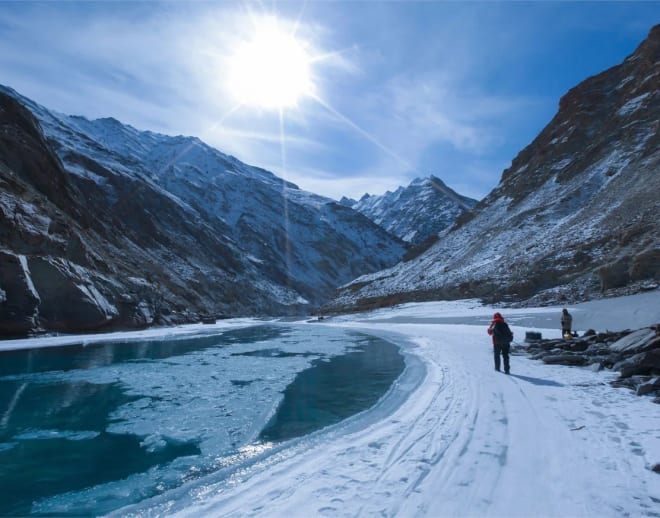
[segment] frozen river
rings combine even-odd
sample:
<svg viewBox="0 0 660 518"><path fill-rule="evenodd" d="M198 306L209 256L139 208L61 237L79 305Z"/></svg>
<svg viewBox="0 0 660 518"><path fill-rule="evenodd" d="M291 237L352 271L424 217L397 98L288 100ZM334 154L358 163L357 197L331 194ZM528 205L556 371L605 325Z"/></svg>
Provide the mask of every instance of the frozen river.
<svg viewBox="0 0 660 518"><path fill-rule="evenodd" d="M221 330L209 330L201 326L197 334L126 341L122 340L0 351L0 495L0 515L51 514L102 514L158 495L203 478L221 482L259 458L272 453L282 441L302 436L343 420L374 405L385 394L406 365L397 347L384 340L354 331L322 326L268 324Z"/></svg>
<svg viewBox="0 0 660 518"><path fill-rule="evenodd" d="M493 371L492 344L485 330L494 310L502 311L520 342L526 331L539 331L546 337L558 337L561 308L494 308L472 301L409 304L362 314L331 318L322 323L267 323L245 320L83 337L56 337L0 342L0 502L0 514L156 516L306 517L311 516L513 516L658 517L660 478L653 469L660 461L660 414L649 398L608 384L618 375L614 372L544 364L521 355L512 357L512 376ZM634 328L660 323L660 290L648 293L569 306L577 331Z"/></svg>

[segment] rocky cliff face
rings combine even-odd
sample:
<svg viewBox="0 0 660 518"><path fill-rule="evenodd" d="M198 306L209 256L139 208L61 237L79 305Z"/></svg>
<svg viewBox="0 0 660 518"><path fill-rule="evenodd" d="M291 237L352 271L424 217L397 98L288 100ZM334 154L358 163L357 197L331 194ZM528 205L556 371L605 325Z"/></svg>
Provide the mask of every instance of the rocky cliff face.
<svg viewBox="0 0 660 518"><path fill-rule="evenodd" d="M71 332L196 321L202 315L273 315L305 312L328 297L335 286L367 271L373 271L396 263L405 251L404 244L358 213L322 197L303 192L266 171L248 166L191 138L165 136L136 130L111 119L92 121L52 113L4 87L0 91L0 336L21 336L39 330Z"/></svg>
<svg viewBox="0 0 660 518"><path fill-rule="evenodd" d="M450 226L465 212L473 208L478 201L460 195L448 187L437 177L431 176L427 178L417 178L406 187L400 187L394 192L389 191L382 195L364 195L358 202L343 200L343 203L358 211L399 238L414 245L420 245Z"/></svg>
<svg viewBox="0 0 660 518"><path fill-rule="evenodd" d="M142 180L118 175L96 164L97 181L69 174L51 149L33 115L13 98L0 94L0 289L0 332L4 336L22 335L33 330L76 331L93 330L111 327L139 327L157 322L171 323L190 320L195 311L224 312L233 307L246 312L259 308L245 292L240 276L249 269L236 246L227 239L217 236L208 225L200 225L196 215Z"/></svg>
<svg viewBox="0 0 660 518"><path fill-rule="evenodd" d="M478 297L493 301L533 299L537 302L584 298L623 287L635 289L654 286L660 279L660 206L658 199L660 184L660 26L656 26L638 49L621 64L583 82L571 90L561 99L558 113L531 144L522 150L503 174L499 185L469 213L461 216L453 227L441 234L438 243L421 256L380 273L359 278L340 292L335 307L368 307L408 300Z"/></svg>

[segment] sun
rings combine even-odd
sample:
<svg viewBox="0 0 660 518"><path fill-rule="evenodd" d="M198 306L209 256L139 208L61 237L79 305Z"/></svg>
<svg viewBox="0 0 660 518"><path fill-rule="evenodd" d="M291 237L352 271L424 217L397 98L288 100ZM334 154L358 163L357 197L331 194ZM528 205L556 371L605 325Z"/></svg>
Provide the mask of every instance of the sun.
<svg viewBox="0 0 660 518"><path fill-rule="evenodd" d="M255 23L254 32L250 38L237 43L229 57L226 73L226 84L230 93L241 105L267 109L282 109L294 106L303 98L314 94L314 86L311 67L312 59L308 54L306 43L282 28L276 19L265 19Z"/></svg>

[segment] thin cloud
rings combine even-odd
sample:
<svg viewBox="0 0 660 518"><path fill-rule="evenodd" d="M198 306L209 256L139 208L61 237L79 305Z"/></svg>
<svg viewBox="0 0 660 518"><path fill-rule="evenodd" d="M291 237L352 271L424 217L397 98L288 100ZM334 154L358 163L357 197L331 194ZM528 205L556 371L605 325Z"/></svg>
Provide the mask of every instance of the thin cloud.
<svg viewBox="0 0 660 518"><path fill-rule="evenodd" d="M304 190L322 194L337 201L344 197L359 199L366 193L377 194L383 194L388 190L393 190L402 185L406 185L410 182L403 176L399 175L390 177L384 174L377 176L354 174L342 178L338 181L336 172L316 169L307 169L303 173L294 169L288 171L287 178Z"/></svg>
<svg viewBox="0 0 660 518"><path fill-rule="evenodd" d="M92 118L112 116L135 127L170 134L191 134L246 162L283 173L305 188L338 198L343 194L360 197L359 189L377 194L408 184L414 177L435 174L459 192L478 198L497 184L502 170L554 115L560 96L579 81L624 59L647 33L657 8L652 2L568 3L351 2L259 3L145 2L114 3L98 2L5 2L0 13L0 80L51 109ZM225 59L236 37L250 35L249 15L276 14L307 43L314 58L313 74L321 104L310 98L301 100L297 110L287 110L281 129L279 115L238 107L224 90Z"/></svg>
<svg viewBox="0 0 660 518"><path fill-rule="evenodd" d="M377 128L377 138L386 145L390 145L394 152L404 157L415 166L406 170L386 159L370 167L371 172L361 171L366 176L375 176L385 168L389 176L401 176L404 172L411 181L416 176L425 176L432 173L423 162L423 156L435 147L450 145L463 159L449 175L466 173L466 164L497 153L504 143L505 134L504 121L509 123L532 105L535 101L525 98L507 98L476 93L471 95L453 90L443 81L426 76L418 78L394 78L368 102L371 119L367 126ZM491 181L486 184L492 186L501 169L491 171ZM473 180L483 186L482 179L475 176ZM471 188L472 192L482 192L482 189ZM387 106L386 117L381 116ZM437 168L447 165L439 163Z"/></svg>
<svg viewBox="0 0 660 518"><path fill-rule="evenodd" d="M226 138L245 139L245 140L265 142L272 144L280 144L281 138L279 134L239 129L228 127L221 127L211 131L214 137L219 139ZM327 150L328 146L321 142L309 139L299 135L293 136L287 135L286 142L289 146L298 147L320 151Z"/></svg>

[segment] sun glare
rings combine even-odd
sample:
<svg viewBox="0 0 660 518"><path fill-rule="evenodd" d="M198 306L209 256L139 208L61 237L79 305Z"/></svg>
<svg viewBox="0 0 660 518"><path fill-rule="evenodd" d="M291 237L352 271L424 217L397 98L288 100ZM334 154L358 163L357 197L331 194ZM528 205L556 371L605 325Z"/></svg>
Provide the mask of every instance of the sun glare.
<svg viewBox="0 0 660 518"><path fill-rule="evenodd" d="M229 59L227 74L227 86L232 95L243 105L269 109L280 109L295 106L301 98L314 94L314 88L310 64L311 59L307 53L305 43L279 27L275 20L259 22L251 39L239 42L235 48Z"/></svg>

